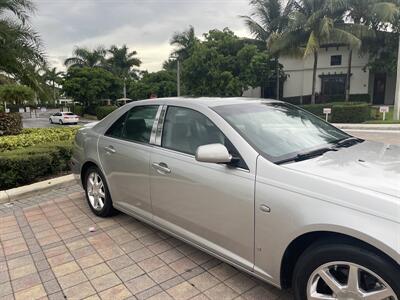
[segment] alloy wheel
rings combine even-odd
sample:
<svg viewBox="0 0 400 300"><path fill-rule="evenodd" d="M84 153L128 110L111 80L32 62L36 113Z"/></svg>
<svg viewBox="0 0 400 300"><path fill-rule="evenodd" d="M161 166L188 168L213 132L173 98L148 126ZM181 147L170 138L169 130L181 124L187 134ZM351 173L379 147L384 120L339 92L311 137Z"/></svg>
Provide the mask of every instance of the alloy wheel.
<svg viewBox="0 0 400 300"><path fill-rule="evenodd" d="M310 300L333 300L337 299L357 300L361 299L370 300L399 300L392 288L379 276L370 270L357 264L348 262L332 262L323 265L316 269L309 278L307 286L307 298Z"/></svg>
<svg viewBox="0 0 400 300"><path fill-rule="evenodd" d="M99 211L103 209L105 202L105 188L102 179L99 174L95 172L92 172L88 175L87 180L87 184L86 186L88 198L91 205L94 209Z"/></svg>

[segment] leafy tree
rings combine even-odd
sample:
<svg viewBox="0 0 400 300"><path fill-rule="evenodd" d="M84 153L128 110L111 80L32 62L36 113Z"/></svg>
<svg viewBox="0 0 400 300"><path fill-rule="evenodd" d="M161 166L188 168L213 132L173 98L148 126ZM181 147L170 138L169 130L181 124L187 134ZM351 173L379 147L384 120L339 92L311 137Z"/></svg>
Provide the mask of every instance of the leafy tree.
<svg viewBox="0 0 400 300"><path fill-rule="evenodd" d="M250 0L250 4L252 7L252 11L250 16L242 16L248 28L256 39L263 42L265 46L274 38L282 34L288 25L289 15L292 11L293 7L293 0L289 0L286 4L281 0ZM276 85L276 95L279 100L280 88L280 76L279 52L276 52L275 59L276 67L275 65ZM264 82L261 86L265 84Z"/></svg>
<svg viewBox="0 0 400 300"><path fill-rule="evenodd" d="M273 53L282 52L296 54L300 54L304 57L312 55L314 60L313 69L312 86L311 103L315 104L315 94L316 76L318 61L318 51L322 45L333 43L343 43L348 45L353 49L359 49L361 45L361 40L349 30L348 32L343 20L344 15L347 10L347 6L344 0L298 0L293 3L295 10L291 13L287 28L283 34L279 36L271 42L271 48Z"/></svg>
<svg viewBox="0 0 400 300"><path fill-rule="evenodd" d="M112 73L102 68L78 67L70 67L65 76L63 83L63 90L67 96L71 97L76 101L83 103L85 107L96 105L99 100L104 99L115 99L118 97L121 86L120 80Z"/></svg>
<svg viewBox="0 0 400 300"><path fill-rule="evenodd" d="M256 66L260 67L259 61L253 61L254 57L260 54L260 50L254 45L248 44L248 41L238 38L233 32L226 28L222 31L218 30L211 30L204 35L205 41L195 45L192 55L183 62L183 82L184 88L187 94L195 96L242 96L243 90L251 86L255 86L267 78L264 73L251 74L251 68ZM270 75L271 71L262 61L264 71ZM262 75L262 78L256 78L257 75Z"/></svg>
<svg viewBox="0 0 400 300"><path fill-rule="evenodd" d="M90 49L80 47L76 47L73 52L73 56L65 60L64 64L68 67L88 67L92 68L96 67L100 67L104 65L105 55L106 55L106 51L103 47L99 47L93 50L88 50Z"/></svg>
<svg viewBox="0 0 400 300"><path fill-rule="evenodd" d="M31 0L0 0L0 71L10 75L19 80L23 80L31 85L36 89L35 81L37 80L36 66L42 65L44 62L43 53L41 49L41 42L39 36L31 27L28 23L30 14L34 12L35 8Z"/></svg>
<svg viewBox="0 0 400 300"><path fill-rule="evenodd" d="M141 63L140 58L139 60L136 56L138 52L134 51L129 52L129 51L126 45L124 45L120 48L114 45L107 51L111 54L111 57L107 59L106 64L107 62L107 67L110 71L121 79L124 83L124 97L126 97L126 79L137 79L138 70L133 67L139 67Z"/></svg>
<svg viewBox="0 0 400 300"><path fill-rule="evenodd" d="M144 72L140 80L131 83L128 88L128 94L130 98L136 100L147 99L153 94L157 95L157 97L175 97L177 94L175 73L170 71L163 70L156 72L150 73Z"/></svg>
<svg viewBox="0 0 400 300"><path fill-rule="evenodd" d="M9 104L21 105L25 104L25 101L29 103L30 103L34 100L35 94L34 96L34 91L30 88L26 86L17 84L7 84L5 85L1 85L0 88L0 98L4 103L5 101Z"/></svg>

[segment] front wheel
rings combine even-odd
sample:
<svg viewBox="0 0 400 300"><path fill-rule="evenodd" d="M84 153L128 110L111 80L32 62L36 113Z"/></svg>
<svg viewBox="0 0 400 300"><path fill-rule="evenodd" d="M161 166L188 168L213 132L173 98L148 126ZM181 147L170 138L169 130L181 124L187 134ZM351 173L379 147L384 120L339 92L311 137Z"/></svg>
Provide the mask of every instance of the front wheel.
<svg viewBox="0 0 400 300"><path fill-rule="evenodd" d="M93 166L89 167L85 174L85 178L84 185L86 197L89 205L93 213L101 217L107 217L113 215L113 207L111 198L104 176L100 170L97 167Z"/></svg>
<svg viewBox="0 0 400 300"><path fill-rule="evenodd" d="M61 120L59 120L59 124L62 125L63 125L63 121Z"/></svg>
<svg viewBox="0 0 400 300"><path fill-rule="evenodd" d="M361 299L370 300L400 300L400 271L399 266L382 255L376 253L371 250L350 244L338 244L320 243L309 248L299 259L294 270L293 281L294 291L296 300L324 300L329 299L346 300L350 299L357 300Z"/></svg>
<svg viewBox="0 0 400 300"><path fill-rule="evenodd" d="M51 118L49 118L50 125L51 124L53 124L53 122Z"/></svg>

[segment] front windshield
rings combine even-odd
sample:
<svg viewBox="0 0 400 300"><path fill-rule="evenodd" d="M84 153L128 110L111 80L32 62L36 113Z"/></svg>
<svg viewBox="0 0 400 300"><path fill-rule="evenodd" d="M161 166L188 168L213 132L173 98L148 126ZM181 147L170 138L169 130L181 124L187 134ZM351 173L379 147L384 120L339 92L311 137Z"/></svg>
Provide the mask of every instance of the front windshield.
<svg viewBox="0 0 400 300"><path fill-rule="evenodd" d="M236 130L258 151L267 158L276 163L293 157L300 153L314 150L325 147L330 144L349 137L350 136L315 116L295 106L286 103L260 102L250 102L248 103L219 106L212 108L221 116Z"/></svg>

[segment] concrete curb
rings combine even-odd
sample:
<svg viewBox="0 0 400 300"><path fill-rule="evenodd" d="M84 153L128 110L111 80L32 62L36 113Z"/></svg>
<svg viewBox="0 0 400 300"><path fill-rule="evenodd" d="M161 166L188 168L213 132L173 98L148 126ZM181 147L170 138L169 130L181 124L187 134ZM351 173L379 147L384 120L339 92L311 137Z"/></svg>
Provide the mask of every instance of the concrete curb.
<svg viewBox="0 0 400 300"><path fill-rule="evenodd" d="M346 130L376 130L395 131L400 131L400 124L349 124L333 123L332 125L338 128Z"/></svg>
<svg viewBox="0 0 400 300"><path fill-rule="evenodd" d="M51 189L63 187L70 186L76 183L76 178L72 174L70 175L62 176L24 186L7 190L0 191L0 203L4 203L16 201L21 199L29 195L30 196L38 195Z"/></svg>

